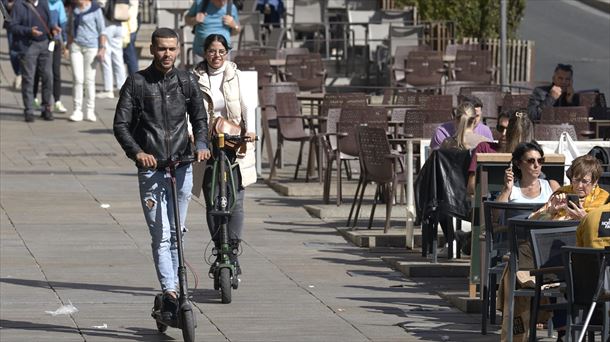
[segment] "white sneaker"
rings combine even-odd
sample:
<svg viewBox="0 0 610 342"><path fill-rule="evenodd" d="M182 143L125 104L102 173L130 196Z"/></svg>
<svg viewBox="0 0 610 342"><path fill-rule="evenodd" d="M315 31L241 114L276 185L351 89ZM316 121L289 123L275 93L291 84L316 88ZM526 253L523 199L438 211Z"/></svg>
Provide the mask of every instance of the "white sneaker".
<svg viewBox="0 0 610 342"><path fill-rule="evenodd" d="M96 116L94 112L88 112L86 115L85 120L91 122L96 122L97 120Z"/></svg>
<svg viewBox="0 0 610 342"><path fill-rule="evenodd" d="M113 91L103 91L105 92L101 92L96 95L96 98L105 99L113 99L115 96Z"/></svg>
<svg viewBox="0 0 610 342"><path fill-rule="evenodd" d="M69 118L69 120L74 122L78 122L83 120L83 115L82 111L78 110L77 110L73 112L73 113Z"/></svg>
<svg viewBox="0 0 610 342"><path fill-rule="evenodd" d="M17 74L14 80L13 85L14 90L21 90L22 76Z"/></svg>
<svg viewBox="0 0 610 342"><path fill-rule="evenodd" d="M41 104L39 99L37 98L35 98L33 102L33 108L37 110L41 108Z"/></svg>
<svg viewBox="0 0 610 342"><path fill-rule="evenodd" d="M54 105L54 111L58 113L66 113L67 111L67 110L63 104L60 101L56 101Z"/></svg>

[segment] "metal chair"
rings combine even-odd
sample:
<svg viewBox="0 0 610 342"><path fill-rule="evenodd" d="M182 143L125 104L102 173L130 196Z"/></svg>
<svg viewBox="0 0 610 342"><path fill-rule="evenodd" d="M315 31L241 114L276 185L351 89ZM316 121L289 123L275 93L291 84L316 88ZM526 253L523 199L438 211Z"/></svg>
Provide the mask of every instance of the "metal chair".
<svg viewBox="0 0 610 342"><path fill-rule="evenodd" d="M544 204L487 201L483 202L485 225L485 252L484 257L481 288L482 306L481 311L482 315L481 334L487 334L487 323L488 319L491 324L496 324L496 291L498 282L506 264L502 259L509 251L507 236L507 231L506 220L514 216L528 212L532 212Z"/></svg>
<svg viewBox="0 0 610 342"><path fill-rule="evenodd" d="M608 313L610 309L609 275L610 261L610 248L600 249L577 247L562 247L561 251L566 272L567 296L567 323L566 336L570 340L581 341L588 330L591 341L593 331L602 331L602 341L606 341L609 336L610 323ZM574 332L580 330L579 338L575 339Z"/></svg>
<svg viewBox="0 0 610 342"><path fill-rule="evenodd" d="M263 86L259 94L260 96L259 102L261 109L263 132L261 140L261 145L264 145L267 151L268 159L271 164L274 161L270 136L270 128L277 128L277 106L276 95L279 93L289 92L296 93L299 91L298 84L293 82L278 82L269 84ZM281 166L281 155L280 157L279 163Z"/></svg>
<svg viewBox="0 0 610 342"><path fill-rule="evenodd" d="M530 239L530 231L534 229L549 229L570 227L575 231L579 221L568 220L562 221L530 220L525 216L519 215L509 219L508 235L508 239L510 254L508 265L508 288L505 292L505 295L508 296L508 315L507 313L508 326L507 330L508 334L507 338L510 342L513 337L514 302L515 296L522 296L533 297L535 293L533 289L516 289L516 275L519 265L519 246ZM575 234L571 234L573 235L575 239Z"/></svg>
<svg viewBox="0 0 610 342"><path fill-rule="evenodd" d="M576 106L572 107L545 107L540 119L540 123L551 124L571 124L575 127L577 135L586 139L596 134L590 129L588 108L582 106Z"/></svg>
<svg viewBox="0 0 610 342"><path fill-rule="evenodd" d="M274 74L275 74L270 64L269 58L267 56L259 55L246 56L242 55L234 56L233 62L235 62L240 70L245 71L257 71L258 85L259 89L266 85L270 84L272 80Z"/></svg>
<svg viewBox="0 0 610 342"><path fill-rule="evenodd" d="M283 145L284 141L296 141L300 143L300 146L295 169L294 179L297 178L299 169L302 159L302 153L305 143L309 143L309 149L306 176L306 181L309 181L309 167L312 162L312 142L314 142L314 135L311 129L307 131L305 122L313 117L301 114L300 105L295 93L278 93L276 96L278 116L277 114L278 126L278 142L275 155L273 160L269 180L276 176L276 167L279 163L279 158Z"/></svg>
<svg viewBox="0 0 610 342"><path fill-rule="evenodd" d="M405 81L408 86L427 89L440 89L441 81L446 72L440 52L436 51L411 51L408 56L405 62Z"/></svg>

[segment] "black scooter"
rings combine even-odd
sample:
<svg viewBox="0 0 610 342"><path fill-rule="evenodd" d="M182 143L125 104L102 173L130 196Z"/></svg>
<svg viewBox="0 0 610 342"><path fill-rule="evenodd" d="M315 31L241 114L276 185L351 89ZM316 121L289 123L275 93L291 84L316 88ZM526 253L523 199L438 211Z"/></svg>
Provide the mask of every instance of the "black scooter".
<svg viewBox="0 0 610 342"><path fill-rule="evenodd" d="M212 200L213 209L210 213L215 219L215 231L220 235L219 244L219 248L214 248L211 254L217 256L217 260L211 265L210 274L214 281L214 290L220 290L221 298L221 303L226 304L231 303L232 299L231 290L238 288L239 284L237 265L231 261L231 255L238 255L238 250L233 248L229 243L228 230L228 224L237 195L236 191L237 187L231 168L231 162L227 156L225 151L226 143L239 144L250 141L248 136L221 134L217 134L214 138L216 157L213 164L212 189L213 193L209 196ZM227 195L227 184L230 184L229 188L232 193ZM256 136L254 140L259 139Z"/></svg>
<svg viewBox="0 0 610 342"><path fill-rule="evenodd" d="M195 315L193 308L188 298L188 289L182 242L182 232L178 205L176 181L176 168L179 164L190 163L194 160L170 161L159 164L166 169L166 178L170 179L172 192L175 226L176 232L178 259L179 265L178 269L179 287L180 292L178 300L179 304L176 320L168 321L162 319L161 312L163 298L163 294L156 294L151 315L156 321L157 328L159 332L164 333L168 327L178 328L182 330L183 338L185 342L195 342L195 329L197 326Z"/></svg>

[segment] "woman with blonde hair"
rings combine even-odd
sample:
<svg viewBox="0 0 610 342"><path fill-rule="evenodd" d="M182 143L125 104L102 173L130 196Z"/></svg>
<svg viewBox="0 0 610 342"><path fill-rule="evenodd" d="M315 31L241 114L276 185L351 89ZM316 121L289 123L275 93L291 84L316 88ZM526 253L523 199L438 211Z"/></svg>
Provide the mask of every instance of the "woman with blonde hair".
<svg viewBox="0 0 610 342"><path fill-rule="evenodd" d="M454 111L454 119L456 123L457 130L454 136L445 139L441 145L441 148L471 149L475 147L480 143L485 141L489 141L486 137L478 134L473 131L477 123L477 115L474 106L468 102L464 102L457 107Z"/></svg>

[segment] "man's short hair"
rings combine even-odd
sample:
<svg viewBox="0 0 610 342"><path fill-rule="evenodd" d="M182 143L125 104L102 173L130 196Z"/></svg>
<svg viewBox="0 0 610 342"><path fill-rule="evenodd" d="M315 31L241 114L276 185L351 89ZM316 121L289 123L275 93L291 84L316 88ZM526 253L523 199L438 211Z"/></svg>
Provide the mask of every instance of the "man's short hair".
<svg viewBox="0 0 610 342"><path fill-rule="evenodd" d="M483 108L483 104L482 102L478 97L470 95L466 95L461 97L461 103L463 103L467 102L473 105L473 107L478 108Z"/></svg>
<svg viewBox="0 0 610 342"><path fill-rule="evenodd" d="M152 33L151 40L151 44L155 44L157 39L160 38L174 38L178 40L179 37L177 33L173 29L165 27L160 27L162 28L158 28Z"/></svg>
<svg viewBox="0 0 610 342"><path fill-rule="evenodd" d="M558 63L554 71L555 72L559 70L566 71L564 72L569 72L570 74L574 74L573 73L572 65L568 64L564 64Z"/></svg>

